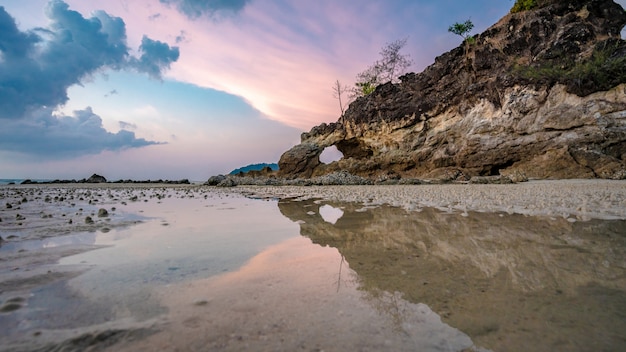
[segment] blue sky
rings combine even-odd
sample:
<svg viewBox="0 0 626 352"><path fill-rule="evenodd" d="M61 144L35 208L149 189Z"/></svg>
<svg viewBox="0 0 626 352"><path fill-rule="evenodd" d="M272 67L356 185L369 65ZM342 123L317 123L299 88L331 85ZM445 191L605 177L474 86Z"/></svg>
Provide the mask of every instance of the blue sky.
<svg viewBox="0 0 626 352"><path fill-rule="evenodd" d="M356 74L378 59L379 51L387 42L408 38L403 52L415 61L411 70L418 72L433 62L435 57L459 44L460 38L447 32L449 24L470 18L475 24L474 33L481 32L505 15L514 2L505 0L449 1L391 0L387 1L205 0L52 0L0 0L0 152L0 178L83 178L96 172L112 180L157 178L202 180L250 163L276 162L282 153L299 142L300 133L322 122L335 122L340 111L330 89L335 80L352 85Z"/></svg>

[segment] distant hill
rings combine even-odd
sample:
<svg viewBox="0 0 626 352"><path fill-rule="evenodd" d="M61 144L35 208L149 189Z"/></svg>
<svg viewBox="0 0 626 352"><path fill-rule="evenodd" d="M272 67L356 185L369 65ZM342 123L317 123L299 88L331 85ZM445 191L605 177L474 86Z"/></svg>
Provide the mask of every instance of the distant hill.
<svg viewBox="0 0 626 352"><path fill-rule="evenodd" d="M259 164L253 164L242 167L234 170L230 172L230 175L235 175L241 172L245 173L251 171L259 171L265 168L265 167L269 167L273 170L275 171L279 169L278 164L274 163L269 164L267 163L261 163Z"/></svg>

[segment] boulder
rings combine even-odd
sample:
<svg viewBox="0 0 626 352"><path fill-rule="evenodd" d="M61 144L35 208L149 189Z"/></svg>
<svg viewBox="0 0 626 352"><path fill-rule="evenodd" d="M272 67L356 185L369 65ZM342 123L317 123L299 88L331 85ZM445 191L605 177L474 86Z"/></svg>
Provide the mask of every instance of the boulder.
<svg viewBox="0 0 626 352"><path fill-rule="evenodd" d="M89 177L86 181L86 183L105 183L107 182L106 178L102 176L97 174L93 174L93 175Z"/></svg>
<svg viewBox="0 0 626 352"><path fill-rule="evenodd" d="M323 148L321 148L315 144L311 143L303 143L294 147L282 155L278 163L279 167L279 175L283 176L296 175L303 177L311 177L313 171L317 166L321 164L319 157L323 150Z"/></svg>
<svg viewBox="0 0 626 352"><path fill-rule="evenodd" d="M226 179L226 176L222 175L218 175L214 176L211 176L204 185L213 186L215 186Z"/></svg>

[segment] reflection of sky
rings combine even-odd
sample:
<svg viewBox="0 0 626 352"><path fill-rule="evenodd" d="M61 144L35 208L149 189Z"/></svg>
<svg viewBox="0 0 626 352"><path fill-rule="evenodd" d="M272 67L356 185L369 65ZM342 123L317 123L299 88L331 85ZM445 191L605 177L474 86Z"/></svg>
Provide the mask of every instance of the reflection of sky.
<svg viewBox="0 0 626 352"><path fill-rule="evenodd" d="M140 282L150 286L157 284L165 284L193 277L206 277L237 269L251 257L270 244L298 235L297 226L279 215L275 201L254 200L238 197L221 197L209 196L206 200L195 194L196 199L171 197L160 201L154 197L148 201L130 202L119 210L126 212L139 212L154 219L134 226L118 230L117 234L125 234L126 239L116 240L119 236L111 233L99 235L95 243L101 245L115 244L114 246L63 259L61 264L72 264L81 263L99 266L98 272L89 272L76 280L82 288L86 285L97 287L108 281L107 288L102 294L110 293L110 289L118 290L133 289L138 287L118 287L119 283Z"/></svg>
<svg viewBox="0 0 626 352"><path fill-rule="evenodd" d="M422 346L426 348L444 342L462 348L472 346L471 340L461 332L441 322L440 317L424 305L412 304L394 296L392 302L386 297L367 296L357 289L357 277L335 248L316 246L300 235L297 225L280 213L275 200L248 199L240 196L207 195L197 192L187 193L153 189L139 192L139 200L116 205L119 214L140 214L145 217L144 222L130 227L113 229L106 233L90 233L89 243L107 247L62 259L61 265L81 265L91 269L69 281L67 285L56 286L49 291L55 298L47 297L44 289L31 299L32 306L71 321L63 324L76 327L84 323L95 323L130 317L140 320L153 318L168 311L168 317L175 322L177 312L193 306L188 303L206 299L211 300L213 309L206 316L227 326L236 315L232 310L251 306L278 319L297 319L292 323L305 329L310 323L316 325L319 332L351 326L355 331L335 342L346 346L368 337L365 331L376 330L375 339L390 339L397 346ZM319 213L330 223L336 223L344 211L329 205L320 207ZM172 299L159 302L155 293L163 290L176 292ZM389 302L402 307L402 317L398 321L397 312L389 311ZM247 318L251 325L267 323L254 314ZM38 315L29 311L27 319L36 320ZM76 314L88 314L93 309L93 315L87 319ZM63 301L65 294L73 297L71 303ZM335 314L341 311L350 312L334 319ZM42 321L35 326L47 326L52 322ZM73 236L64 236L71 243ZM76 236L86 242L88 237ZM327 324L331 317L335 323Z"/></svg>
<svg viewBox="0 0 626 352"><path fill-rule="evenodd" d="M71 245L94 245L97 236L95 232L85 232L83 233L78 233L69 235L46 238L41 240L19 241L9 241L1 245L0 250L1 251L34 250L44 248L52 248Z"/></svg>
<svg viewBox="0 0 626 352"><path fill-rule="evenodd" d="M440 317L424 304L412 304L402 299L400 294L373 296L358 289L358 279L335 248L313 245L310 240L302 237L295 237L272 246L255 256L238 270L213 278L181 283L158 289L163 305L168 309L171 323L168 329L154 336L156 341L165 340L182 349L200 344L210 351L216 341L224 341L230 335L252 337L260 335L268 338L253 341L256 350L296 350L304 346L317 346L319 350L334 350L339 351L360 350L360 346L367 346L367 350L459 351L473 346L471 339L460 331L442 322ZM196 317L198 327L204 330L203 334L186 335L185 322ZM230 340L228 345L232 350L243 349L249 339ZM133 347L139 350L152 345L149 337L145 342ZM200 306L193 302L203 302Z"/></svg>
<svg viewBox="0 0 626 352"><path fill-rule="evenodd" d="M322 218L327 222L331 224L336 224L336 222L343 216L343 212L340 208L335 208L327 204L322 206L319 209L319 213Z"/></svg>

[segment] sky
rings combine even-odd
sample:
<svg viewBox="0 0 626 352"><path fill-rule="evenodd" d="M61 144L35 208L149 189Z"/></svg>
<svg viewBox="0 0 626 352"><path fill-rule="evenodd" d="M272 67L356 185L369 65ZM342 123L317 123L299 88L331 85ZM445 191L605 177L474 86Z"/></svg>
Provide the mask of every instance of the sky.
<svg viewBox="0 0 626 352"><path fill-rule="evenodd" d="M434 62L435 57L459 45L462 39L446 31L451 24L469 19L475 24L473 33L480 33L508 13L513 4L512 0L476 0L471 2L444 0L315 0L0 0L0 178L81 179L97 173L109 179L187 179L198 181L253 163L277 162L281 154L300 142L300 134L319 124L338 121L340 105L331 92L335 80L353 86L356 75L378 59L381 48L395 40L407 39L402 52L414 61L409 71L419 72Z"/></svg>

